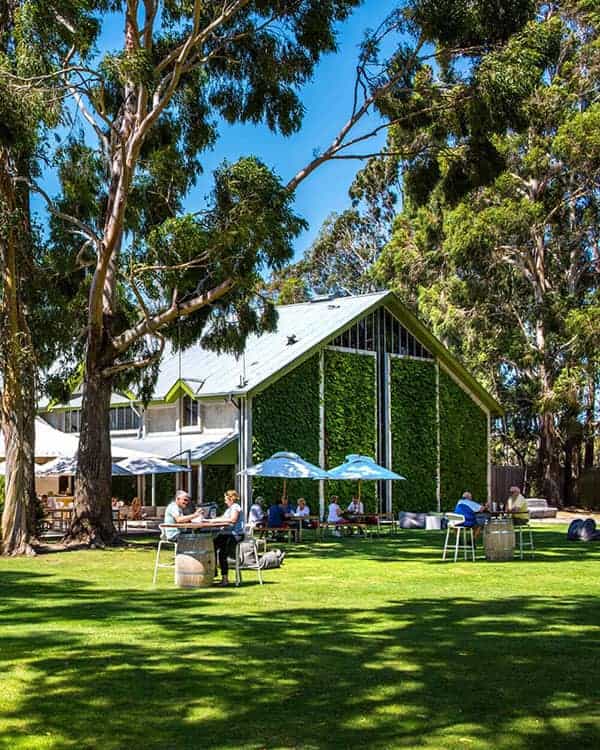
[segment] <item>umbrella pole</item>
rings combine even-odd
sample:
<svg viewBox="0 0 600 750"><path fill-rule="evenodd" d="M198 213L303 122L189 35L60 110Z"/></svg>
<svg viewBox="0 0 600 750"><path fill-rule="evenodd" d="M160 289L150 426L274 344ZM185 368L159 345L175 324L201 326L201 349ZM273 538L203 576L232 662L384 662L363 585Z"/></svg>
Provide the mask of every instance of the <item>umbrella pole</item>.
<svg viewBox="0 0 600 750"><path fill-rule="evenodd" d="M283 481L283 488L282 499L286 499L287 497L287 479L284 478Z"/></svg>
<svg viewBox="0 0 600 750"><path fill-rule="evenodd" d="M360 478L358 481L358 500L360 503L361 499L361 491L362 481Z"/></svg>

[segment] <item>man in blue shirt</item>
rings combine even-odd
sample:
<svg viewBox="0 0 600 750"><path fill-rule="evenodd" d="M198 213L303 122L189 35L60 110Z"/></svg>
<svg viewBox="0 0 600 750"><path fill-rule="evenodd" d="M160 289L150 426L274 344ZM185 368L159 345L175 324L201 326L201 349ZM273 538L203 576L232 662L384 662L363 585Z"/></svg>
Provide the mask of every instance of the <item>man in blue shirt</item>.
<svg viewBox="0 0 600 750"><path fill-rule="evenodd" d="M278 528L286 525L286 516L284 508L280 500L280 502L271 505L268 512L268 528Z"/></svg>
<svg viewBox="0 0 600 750"><path fill-rule="evenodd" d="M477 539L481 532L481 527L484 525L485 519L477 515L487 511L487 505L482 505L473 501L471 492L465 491L456 506L454 512L458 513L464 516L465 520L462 525L474 528L474 538Z"/></svg>

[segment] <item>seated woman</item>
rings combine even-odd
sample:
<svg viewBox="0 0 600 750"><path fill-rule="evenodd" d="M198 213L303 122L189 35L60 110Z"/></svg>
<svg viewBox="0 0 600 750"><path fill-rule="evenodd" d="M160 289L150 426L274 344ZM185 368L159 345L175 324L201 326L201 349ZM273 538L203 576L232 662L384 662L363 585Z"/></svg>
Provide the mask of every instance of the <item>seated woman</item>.
<svg viewBox="0 0 600 750"><path fill-rule="evenodd" d="M228 528L218 533L213 540L222 577L220 585L225 586L229 585L229 568L228 557L235 555L236 544L244 538L244 515L239 502L239 494L234 490L228 490L224 495L226 509L222 516L210 520L210 523L221 524L226 524Z"/></svg>
<svg viewBox="0 0 600 750"><path fill-rule="evenodd" d="M141 512L142 504L140 498L136 496L132 500L130 508L130 520L141 520L142 517Z"/></svg>
<svg viewBox="0 0 600 750"><path fill-rule="evenodd" d="M299 498L295 514L297 518L299 523L301 523L303 528L310 528L311 524L309 519L310 513L310 508L307 504L305 498Z"/></svg>
<svg viewBox="0 0 600 750"><path fill-rule="evenodd" d="M338 525L345 524L349 522L343 517L341 508L338 502L338 496L331 496L328 508L327 523L332 523ZM340 537L340 531L336 529L335 534Z"/></svg>

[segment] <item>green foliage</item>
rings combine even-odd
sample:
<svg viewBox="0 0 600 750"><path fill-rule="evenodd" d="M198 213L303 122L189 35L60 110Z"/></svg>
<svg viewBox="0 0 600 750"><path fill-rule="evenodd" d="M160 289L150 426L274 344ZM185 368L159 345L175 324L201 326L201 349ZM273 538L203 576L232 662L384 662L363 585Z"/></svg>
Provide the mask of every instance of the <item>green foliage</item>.
<svg viewBox="0 0 600 750"><path fill-rule="evenodd" d="M275 382L253 399L253 443L252 450L254 463L258 463L278 451L292 451L314 464L319 465L319 425L320 421L319 390L319 356L315 355ZM288 494L292 499L304 496L313 509L318 500L319 483L312 480L289 480L288 485ZM257 477L253 479L253 495L262 495L267 501L280 498L283 487L283 480Z"/></svg>
<svg viewBox="0 0 600 750"><path fill-rule="evenodd" d="M118 499L129 503L137 494L137 477L117 476L113 476L111 482L112 495Z"/></svg>
<svg viewBox="0 0 600 750"><path fill-rule="evenodd" d="M476 501L485 501L487 497L487 416L461 387L448 375L440 369L439 382L440 414L440 446L441 498L442 510L451 510L465 490L469 490Z"/></svg>
<svg viewBox="0 0 600 750"><path fill-rule="evenodd" d="M342 463L348 454L362 454L376 458L376 360L374 356L342 352L331 350L325 350L325 388L324 396L325 418L325 444L326 468L332 468ZM357 489L356 484L348 481L327 481L328 495L339 495L342 506ZM366 511L376 511L376 482L362 482L362 496Z"/></svg>
<svg viewBox="0 0 600 750"><path fill-rule="evenodd" d="M204 496L205 502L216 502L221 506L223 502L223 496L226 491L235 487L235 467L231 465L206 464L203 468L204 492Z"/></svg>
<svg viewBox="0 0 600 750"><path fill-rule="evenodd" d="M422 511L436 510L437 464L436 369L433 361L420 362L415 360L392 358L390 375L392 460L392 469L406 477L407 481L397 481L393 483L394 510Z"/></svg>

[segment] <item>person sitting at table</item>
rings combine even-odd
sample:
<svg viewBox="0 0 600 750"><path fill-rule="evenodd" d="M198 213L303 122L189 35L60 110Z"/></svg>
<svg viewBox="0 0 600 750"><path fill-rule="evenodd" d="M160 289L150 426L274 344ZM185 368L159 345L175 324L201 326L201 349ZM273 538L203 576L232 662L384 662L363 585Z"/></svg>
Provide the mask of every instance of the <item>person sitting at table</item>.
<svg viewBox="0 0 600 750"><path fill-rule="evenodd" d="M290 506L289 499L285 497L281 499L281 503L284 515L287 520L295 513L295 509Z"/></svg>
<svg viewBox="0 0 600 750"><path fill-rule="evenodd" d="M213 541L222 577L219 585L224 586L230 585L228 576L229 570L228 557L234 557L236 544L244 538L244 515L239 502L239 494L234 490L228 490L224 496L226 509L223 515L210 520L210 523L227 525L226 529L221 531L214 537Z"/></svg>
<svg viewBox="0 0 600 750"><path fill-rule="evenodd" d="M142 516L141 517L141 512L142 504L140 498L136 496L133 498L130 509L130 520L140 520Z"/></svg>
<svg viewBox="0 0 600 750"><path fill-rule="evenodd" d="M342 510L338 502L338 496L333 495L330 499L330 502L328 508L327 523L332 523L338 525L349 523L343 516ZM341 536L340 530L336 528L335 535L337 536Z"/></svg>
<svg viewBox="0 0 600 750"><path fill-rule="evenodd" d="M299 524L301 523L303 528L307 529L312 527L309 519L310 513L310 508L307 504L305 498L298 498L297 507L295 513L297 519Z"/></svg>
<svg viewBox="0 0 600 750"><path fill-rule="evenodd" d="M348 505L347 512L353 515L364 515L364 506L362 502L355 496L353 496L351 503Z"/></svg>
<svg viewBox="0 0 600 750"><path fill-rule="evenodd" d="M262 504L264 500L261 496L258 496L250 507L248 519L248 525L252 528L264 525L265 513Z"/></svg>
<svg viewBox="0 0 600 750"><path fill-rule="evenodd" d="M52 511L57 509L57 505L56 501L54 497L54 496L47 496L46 502L48 510ZM42 495L42 501L43 499L44 495L43 497Z"/></svg>
<svg viewBox="0 0 600 750"><path fill-rule="evenodd" d="M529 512L526 500L521 493L519 486L512 486L509 490L510 493L506 505L507 511L511 513L514 525L524 525L528 523L529 519Z"/></svg>
<svg viewBox="0 0 600 750"><path fill-rule="evenodd" d="M268 520L267 524L269 528L287 528L287 522L284 509L281 501L271 504L268 513Z"/></svg>
<svg viewBox="0 0 600 750"><path fill-rule="evenodd" d="M484 516L478 515L487 512L487 504L480 504L473 501L471 492L465 491L459 500L455 508L454 512L463 515L465 519L463 526L474 528L474 539L477 539L481 533L481 530L486 520Z"/></svg>
<svg viewBox="0 0 600 750"><path fill-rule="evenodd" d="M189 494L183 490L178 490L173 501L166 507L164 519L164 524L172 524L191 523L199 514L198 510L191 514L186 514L187 507L191 499ZM162 530L167 541L176 541L182 532L182 530L174 528L167 528Z"/></svg>

